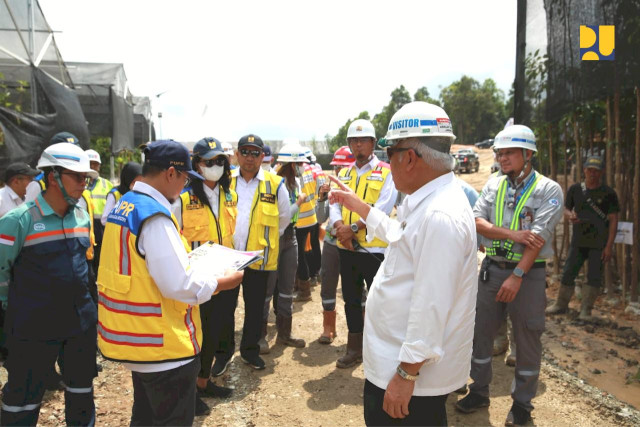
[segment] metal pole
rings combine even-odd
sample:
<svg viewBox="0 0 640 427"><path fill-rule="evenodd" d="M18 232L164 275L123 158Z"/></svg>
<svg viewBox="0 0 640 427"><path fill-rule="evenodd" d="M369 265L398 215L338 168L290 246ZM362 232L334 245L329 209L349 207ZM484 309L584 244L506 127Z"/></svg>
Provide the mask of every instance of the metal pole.
<svg viewBox="0 0 640 427"><path fill-rule="evenodd" d="M517 5L517 19L516 50L516 67L514 89L514 124L523 124L524 116L525 84L525 66L526 44L526 18L527 0L518 0Z"/></svg>
<svg viewBox="0 0 640 427"><path fill-rule="evenodd" d="M29 53L31 69L31 109L32 113L37 114L38 112L38 104L37 81L35 75L35 65L34 61L35 53L35 37L34 33L35 29L35 14L33 4L33 0L28 0L28 19Z"/></svg>

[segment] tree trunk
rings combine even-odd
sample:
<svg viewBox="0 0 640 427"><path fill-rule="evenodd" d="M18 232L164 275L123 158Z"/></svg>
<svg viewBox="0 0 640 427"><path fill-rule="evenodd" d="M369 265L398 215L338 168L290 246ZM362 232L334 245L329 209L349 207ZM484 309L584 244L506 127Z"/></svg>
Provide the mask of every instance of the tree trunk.
<svg viewBox="0 0 640 427"><path fill-rule="evenodd" d="M625 219L624 202L623 172L622 161L620 115L620 95L619 88L616 87L614 97L614 123L615 157L615 170L614 174L615 180L615 189L620 202L621 210L619 217L620 220ZM626 278L625 253L625 244L618 244L616 251L616 258L619 271L619 276L622 282L623 300L626 301L626 291L624 278Z"/></svg>
<svg viewBox="0 0 640 427"><path fill-rule="evenodd" d="M555 157L553 140L552 133L552 127L550 123L547 126L547 130L549 145L549 164L551 179L557 183L557 170L555 162ZM553 272L554 276L558 276L560 271L559 264L560 258L558 253L557 238L557 226L554 230L552 244L554 261L553 264Z"/></svg>
<svg viewBox="0 0 640 427"><path fill-rule="evenodd" d="M577 119L577 114L574 113L573 118L573 133L575 141L576 151L576 172L575 181L576 183L581 182L582 178L582 172L583 166L581 145L579 127Z"/></svg>
<svg viewBox="0 0 640 427"><path fill-rule="evenodd" d="M612 121L611 106L611 98L607 96L606 107L606 131L605 154L605 170L606 176L605 178L607 186L614 187L612 149L614 129ZM605 265L605 285L607 292L607 297L612 300L616 297L614 296L615 289L613 277L613 272L611 266L611 262L607 262Z"/></svg>
<svg viewBox="0 0 640 427"><path fill-rule="evenodd" d="M640 273L640 248L638 240L640 237L639 227L640 228L640 139L640 90L636 85L635 89L637 106L636 117L635 152L634 172L633 195L632 213L634 236L632 250L631 283L631 287L630 302L638 302L638 277Z"/></svg>
<svg viewBox="0 0 640 427"><path fill-rule="evenodd" d="M567 195L568 183L568 170L567 153L568 137L568 133L567 129L568 123L564 123L563 136L564 134L563 143L564 162L563 179L563 194ZM563 236L560 257L561 260L565 258L565 255L568 247L569 241L569 227L568 221L563 214Z"/></svg>

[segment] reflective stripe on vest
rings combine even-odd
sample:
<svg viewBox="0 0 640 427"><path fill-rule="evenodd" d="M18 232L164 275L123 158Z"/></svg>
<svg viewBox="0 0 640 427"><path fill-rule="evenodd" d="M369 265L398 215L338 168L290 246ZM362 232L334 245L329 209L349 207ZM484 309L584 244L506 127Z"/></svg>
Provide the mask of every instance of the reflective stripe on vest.
<svg viewBox="0 0 640 427"><path fill-rule="evenodd" d="M493 240L491 248L486 248L486 254L489 256L500 256L515 262L520 261L522 257L522 253L516 253L512 251L513 246L515 242L509 238L505 240ZM511 222L509 229L513 231L517 231L519 227L519 218L524 206L541 178L542 177L534 172L533 181L529 188L523 193L515 207ZM495 225L499 227L503 226L504 211L505 205L505 199L508 184L506 175L500 183L498 189L495 202Z"/></svg>
<svg viewBox="0 0 640 427"><path fill-rule="evenodd" d="M103 213L106 202L106 197L113 187L113 184L109 181L99 176L94 182L94 187L89 189L91 195L93 207L93 218L101 218Z"/></svg>
<svg viewBox="0 0 640 427"><path fill-rule="evenodd" d="M317 189L314 172L312 168L305 170L301 178L302 184L302 189L301 191L307 195L304 202L300 205L299 209L297 225L298 228L303 228L311 226L317 223L317 217L315 211L316 202L315 197Z"/></svg>

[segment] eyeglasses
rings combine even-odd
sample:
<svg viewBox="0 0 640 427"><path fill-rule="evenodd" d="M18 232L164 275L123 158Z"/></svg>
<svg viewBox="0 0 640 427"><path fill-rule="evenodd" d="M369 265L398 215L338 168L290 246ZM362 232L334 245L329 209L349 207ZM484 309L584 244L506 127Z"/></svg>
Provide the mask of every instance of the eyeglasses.
<svg viewBox="0 0 640 427"><path fill-rule="evenodd" d="M190 176L185 172L181 171L177 171L179 175L183 175L183 173L185 177L184 186L185 187L186 187L190 184L191 180Z"/></svg>
<svg viewBox="0 0 640 427"><path fill-rule="evenodd" d="M86 182L87 178L87 176L88 175L74 172L62 172L59 174L64 175L66 175L71 177L78 183Z"/></svg>
<svg viewBox="0 0 640 427"><path fill-rule="evenodd" d="M363 144L368 143L373 141L371 137L350 137L348 141L349 144Z"/></svg>
<svg viewBox="0 0 640 427"><path fill-rule="evenodd" d="M226 161L225 157L221 156L212 159L206 160L202 160L206 167L220 166L224 166L226 162Z"/></svg>
<svg viewBox="0 0 640 427"><path fill-rule="evenodd" d="M244 149L240 149L239 151L242 156L245 157L249 156L250 155L255 158L258 158L262 153L262 151L252 150Z"/></svg>
<svg viewBox="0 0 640 427"><path fill-rule="evenodd" d="M419 153L414 149L410 147L396 147L392 146L386 148L386 152L390 162L392 156L396 153L411 150L413 150L416 156L418 157L422 157L420 153Z"/></svg>

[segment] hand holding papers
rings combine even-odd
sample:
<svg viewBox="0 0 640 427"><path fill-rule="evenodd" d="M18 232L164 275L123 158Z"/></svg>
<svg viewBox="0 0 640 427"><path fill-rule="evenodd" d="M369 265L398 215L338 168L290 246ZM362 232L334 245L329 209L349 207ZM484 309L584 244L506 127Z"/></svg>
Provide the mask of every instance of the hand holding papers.
<svg viewBox="0 0 640 427"><path fill-rule="evenodd" d="M189 253L190 263L191 267L200 270L207 272L216 277L220 277L224 276L227 270L240 271L252 264L263 259L262 255L262 251L237 251L212 242L208 242Z"/></svg>

